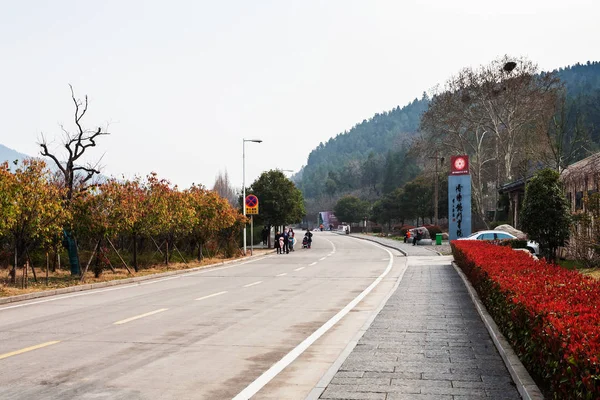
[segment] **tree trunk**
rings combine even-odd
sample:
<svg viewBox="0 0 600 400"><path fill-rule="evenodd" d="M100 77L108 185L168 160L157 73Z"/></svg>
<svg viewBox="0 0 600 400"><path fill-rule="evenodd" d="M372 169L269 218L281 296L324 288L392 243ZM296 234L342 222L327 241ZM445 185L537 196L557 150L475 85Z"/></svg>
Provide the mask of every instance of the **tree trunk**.
<svg viewBox="0 0 600 400"><path fill-rule="evenodd" d="M202 251L203 249L203 245L201 241L199 241L198 244L198 260L201 261L202 261L203 257Z"/></svg>
<svg viewBox="0 0 600 400"><path fill-rule="evenodd" d="M137 253L137 237L136 233L133 233L133 265L135 272L138 272Z"/></svg>
<svg viewBox="0 0 600 400"><path fill-rule="evenodd" d="M167 238L166 242L165 259L165 265L169 266L169 239Z"/></svg>

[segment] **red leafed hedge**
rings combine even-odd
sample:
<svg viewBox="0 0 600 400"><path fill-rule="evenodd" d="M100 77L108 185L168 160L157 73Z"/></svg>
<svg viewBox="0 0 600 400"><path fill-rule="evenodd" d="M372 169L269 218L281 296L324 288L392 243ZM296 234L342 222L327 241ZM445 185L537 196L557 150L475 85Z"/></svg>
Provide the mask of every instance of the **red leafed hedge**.
<svg viewBox="0 0 600 400"><path fill-rule="evenodd" d="M536 261L527 253L479 241L459 241L451 242L455 261L469 278L490 313L519 356L523 363L544 391L559 399L600 399L600 282L576 272L557 267L542 260Z"/></svg>

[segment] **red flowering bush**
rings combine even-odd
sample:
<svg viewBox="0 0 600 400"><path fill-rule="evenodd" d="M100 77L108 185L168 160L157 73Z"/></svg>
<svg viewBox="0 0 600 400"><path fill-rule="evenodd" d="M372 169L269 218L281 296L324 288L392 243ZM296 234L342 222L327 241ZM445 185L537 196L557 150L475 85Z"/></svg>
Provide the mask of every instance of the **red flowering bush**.
<svg viewBox="0 0 600 400"><path fill-rule="evenodd" d="M505 247L478 241L452 241L454 260L470 279L493 318L509 341L525 366L543 389L559 399L600 399L600 315L598 309L600 302L600 282L574 271L570 271L532 258L528 254Z"/></svg>

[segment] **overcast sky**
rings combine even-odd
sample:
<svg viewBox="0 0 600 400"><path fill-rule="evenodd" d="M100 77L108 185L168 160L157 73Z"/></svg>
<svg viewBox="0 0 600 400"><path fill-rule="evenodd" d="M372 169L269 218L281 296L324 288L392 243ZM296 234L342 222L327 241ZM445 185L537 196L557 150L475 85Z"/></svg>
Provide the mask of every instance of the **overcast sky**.
<svg viewBox="0 0 600 400"><path fill-rule="evenodd" d="M0 143L29 155L37 155L40 133L60 144L60 123L73 130L73 110L68 84L72 84L78 96L89 95L90 108L83 125L92 128L109 124L111 135L101 139L90 154L92 162L103 155L104 174L130 177L154 171L184 188L195 182L211 187L218 172L227 170L234 185L242 186L242 138L263 139L263 144L246 143L246 185L268 169L299 170L314 147L377 112L403 106L465 66L485 64L504 54L528 57L545 70L600 58L600 0L411 1L395 0L318 0L107 1L28 1L0 0Z"/></svg>

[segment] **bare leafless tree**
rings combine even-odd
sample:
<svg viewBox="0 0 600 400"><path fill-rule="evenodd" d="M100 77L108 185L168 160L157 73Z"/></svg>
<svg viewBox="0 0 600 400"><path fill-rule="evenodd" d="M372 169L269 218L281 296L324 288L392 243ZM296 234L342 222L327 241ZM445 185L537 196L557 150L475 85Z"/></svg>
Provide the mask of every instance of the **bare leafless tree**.
<svg viewBox="0 0 600 400"><path fill-rule="evenodd" d="M236 208L240 205L237 204L238 200L238 197L230 181L227 170L224 172L219 172L215 180L213 187L213 191L217 192L221 197L225 198L229 202L232 207Z"/></svg>
<svg viewBox="0 0 600 400"><path fill-rule="evenodd" d="M554 112L559 81L554 74L539 73L537 66L527 59L505 56L477 69L466 68L448 80L442 90L435 94L421 121L422 134L420 151L430 156L436 151L440 154L468 154L470 158L470 170L473 181L472 193L477 214L485 223L485 194L488 183L495 182L495 187L515 179L516 165L528 165L527 161L533 159L547 150L545 137L548 123Z"/></svg>
<svg viewBox="0 0 600 400"><path fill-rule="evenodd" d="M75 192L85 190L91 180L96 176L100 174L99 161L94 164L81 165L81 158L88 148L96 147L96 140L101 136L110 134L100 127L94 130L88 130L83 127L82 120L87 113L89 104L87 94L83 102L76 97L72 85L69 85L72 99L75 108L74 121L76 128L74 132L69 132L62 124L63 138L63 145L67 152L65 159L49 149L48 143L43 133L39 143L41 150L41 155L50 158L58 168L60 177L59 182L63 184L66 189L66 203L69 208ZM76 275L80 274L79 257L75 235L69 228L65 226L65 234L68 244L67 249L71 260L77 260L77 262L71 261L71 274Z"/></svg>
<svg viewBox="0 0 600 400"><path fill-rule="evenodd" d="M99 127L94 130L87 130L82 125L82 121L88 110L88 99L87 94L83 102L75 96L72 85L69 84L71 96L75 108L74 119L76 130L70 133L62 124L61 128L64 134L63 141L63 146L67 150L66 159L61 160L55 152L51 152L48 147L48 143L43 133L39 144L41 148L41 155L50 158L58 168L64 178L64 184L67 190L66 195L68 201L72 200L74 190L85 188L86 184L95 176L100 174L99 163L83 165L81 163L81 158L88 148L96 147L96 140L101 136L110 134Z"/></svg>
<svg viewBox="0 0 600 400"><path fill-rule="evenodd" d="M566 91L562 89L557 100L555 115L551 119L546 134L548 145L547 159L546 163L556 170L560 173L569 165L591 153L592 143L590 136L583 123L583 118L576 105L577 100L568 101Z"/></svg>

